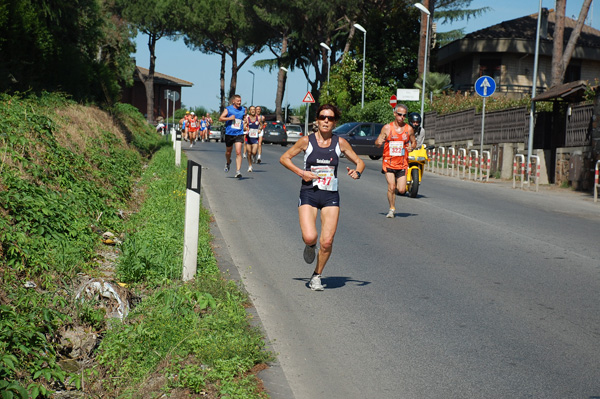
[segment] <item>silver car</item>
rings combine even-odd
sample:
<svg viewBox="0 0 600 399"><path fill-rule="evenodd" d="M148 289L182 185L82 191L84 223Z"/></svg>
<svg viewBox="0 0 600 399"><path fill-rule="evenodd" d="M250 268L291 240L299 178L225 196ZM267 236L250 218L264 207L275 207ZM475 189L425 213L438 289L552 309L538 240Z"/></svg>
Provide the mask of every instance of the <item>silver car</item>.
<svg viewBox="0 0 600 399"><path fill-rule="evenodd" d="M293 143L297 142L300 138L304 136L302 127L301 125L291 124L287 124L286 126L287 140L288 142Z"/></svg>

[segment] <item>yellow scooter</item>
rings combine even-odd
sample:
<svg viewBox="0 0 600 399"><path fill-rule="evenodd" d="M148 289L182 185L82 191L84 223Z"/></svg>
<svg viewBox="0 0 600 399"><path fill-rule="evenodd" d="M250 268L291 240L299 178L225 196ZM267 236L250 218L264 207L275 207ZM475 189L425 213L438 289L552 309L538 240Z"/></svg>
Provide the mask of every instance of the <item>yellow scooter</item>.
<svg viewBox="0 0 600 399"><path fill-rule="evenodd" d="M435 148L433 145L428 146L422 145L421 147L410 152L408 156L407 184L407 192L411 198L415 198L417 196L425 165L428 161L427 150Z"/></svg>

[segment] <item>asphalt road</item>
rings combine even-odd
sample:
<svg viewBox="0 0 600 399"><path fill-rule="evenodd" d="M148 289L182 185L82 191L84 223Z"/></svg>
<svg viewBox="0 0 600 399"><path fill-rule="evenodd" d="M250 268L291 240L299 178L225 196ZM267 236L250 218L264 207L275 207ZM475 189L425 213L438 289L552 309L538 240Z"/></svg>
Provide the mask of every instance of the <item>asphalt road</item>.
<svg viewBox="0 0 600 399"><path fill-rule="evenodd" d="M600 204L582 195L564 195L547 190L537 193L511 189L509 184L483 184L426 173L417 199L398 198L396 219L387 219L386 183L380 172L380 161L365 160L367 168L359 181L340 176L341 214L332 257L323 274L324 292L312 292L306 284L314 266L305 264L302 257L303 245L297 218L299 179L277 162L285 147L264 145L264 162L248 174L244 163L242 180L235 179L232 171L224 174L224 144L200 143L186 154L202 166L202 190L228 251L252 299L296 399L335 398L600 398ZM351 163L343 159L341 170ZM274 392L274 398L287 396Z"/></svg>

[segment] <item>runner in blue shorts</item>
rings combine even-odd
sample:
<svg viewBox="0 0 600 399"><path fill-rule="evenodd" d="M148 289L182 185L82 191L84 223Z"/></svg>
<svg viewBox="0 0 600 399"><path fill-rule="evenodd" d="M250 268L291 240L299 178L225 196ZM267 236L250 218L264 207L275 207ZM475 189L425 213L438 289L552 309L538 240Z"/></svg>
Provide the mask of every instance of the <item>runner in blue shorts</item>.
<svg viewBox="0 0 600 399"><path fill-rule="evenodd" d="M322 291L324 287L321 282L321 275L330 256L339 218L340 203L338 189L338 166L341 153L350 161L356 165L356 169L347 168L347 174L355 180L360 178L365 167L364 163L356 154L348 142L332 133L340 114L339 110L333 105L327 104L320 106L317 112L318 131L314 134L302 137L296 144L281 156L280 161L284 166L298 175L302 178L299 203L299 220L305 247L303 256L305 261L310 264L314 261L317 239L319 243L319 248L316 267L309 281L309 287L315 291ZM292 158L304 151L304 167L300 168L293 164ZM316 222L319 211L321 220L321 235L319 238Z"/></svg>
<svg viewBox="0 0 600 399"><path fill-rule="evenodd" d="M248 163L249 165L248 172L253 172L253 163L257 153L259 140L259 135L261 126L260 119L256 114L256 109L254 106L250 106L248 110L248 114L245 118L245 125L247 142L246 143L246 150Z"/></svg>

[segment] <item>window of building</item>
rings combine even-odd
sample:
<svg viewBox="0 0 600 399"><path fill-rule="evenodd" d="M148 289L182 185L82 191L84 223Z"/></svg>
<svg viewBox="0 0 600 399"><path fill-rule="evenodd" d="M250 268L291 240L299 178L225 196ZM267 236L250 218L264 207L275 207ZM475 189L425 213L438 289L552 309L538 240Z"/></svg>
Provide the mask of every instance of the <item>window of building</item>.
<svg viewBox="0 0 600 399"><path fill-rule="evenodd" d="M581 65L577 64L569 64L565 72L564 83L566 83L581 80Z"/></svg>
<svg viewBox="0 0 600 399"><path fill-rule="evenodd" d="M487 59L483 57L480 61L479 70L479 76L483 76L486 75L491 77L495 80L497 84L500 82L501 72L501 59L493 58Z"/></svg>

